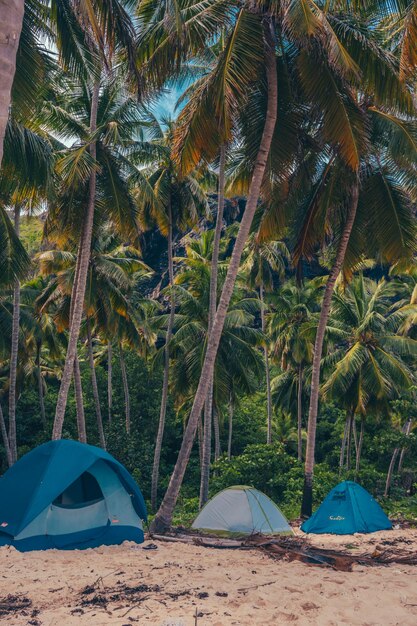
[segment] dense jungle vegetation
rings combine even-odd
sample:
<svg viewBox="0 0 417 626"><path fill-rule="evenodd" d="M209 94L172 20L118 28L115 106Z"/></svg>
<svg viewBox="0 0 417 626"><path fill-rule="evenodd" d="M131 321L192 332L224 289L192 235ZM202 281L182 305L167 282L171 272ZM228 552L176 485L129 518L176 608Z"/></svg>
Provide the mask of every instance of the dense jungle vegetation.
<svg viewBox="0 0 417 626"><path fill-rule="evenodd" d="M148 500L154 530L164 531L173 521L187 524L211 494L230 484L251 484L273 497L290 517L305 516L342 477L358 481L379 498L393 517L417 517L417 405L416 123L417 3L413 1L352 2L196 0L79 0L28 0L0 6L0 34L7 43L0 48L0 386L1 472L41 441L71 437L106 448L133 473ZM161 96L168 91L178 95L178 107L167 116L160 108Z"/></svg>

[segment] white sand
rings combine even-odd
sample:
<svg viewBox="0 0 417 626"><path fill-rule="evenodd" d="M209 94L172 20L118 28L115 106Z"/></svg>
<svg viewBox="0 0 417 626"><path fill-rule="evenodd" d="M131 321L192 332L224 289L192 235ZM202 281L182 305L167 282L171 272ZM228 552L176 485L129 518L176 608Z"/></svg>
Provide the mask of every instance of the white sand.
<svg viewBox="0 0 417 626"><path fill-rule="evenodd" d="M105 625L120 626L138 624L195 626L196 608L198 626L260 625L265 626L287 624L325 626L345 624L351 626L417 626L417 567L398 565L368 568L357 566L351 573L343 573L295 562L275 561L259 551L219 550L183 544L156 542L158 550L142 550L143 546L133 544L70 552L51 550L43 552L20 553L11 548L0 548L0 598L13 594L22 594L32 599L32 606L24 612L0 616L0 623L10 625L57 626L94 626ZM417 551L417 530L395 530L366 536L343 537L315 536L312 543L330 548L350 546L361 552L395 539L399 548ZM96 584L97 591L104 587L108 596L114 596L107 606L82 605L83 600L97 594L80 594L85 586ZM143 584L161 589L140 592L128 599L115 597L122 584L132 587ZM184 593L176 598L168 594Z"/></svg>

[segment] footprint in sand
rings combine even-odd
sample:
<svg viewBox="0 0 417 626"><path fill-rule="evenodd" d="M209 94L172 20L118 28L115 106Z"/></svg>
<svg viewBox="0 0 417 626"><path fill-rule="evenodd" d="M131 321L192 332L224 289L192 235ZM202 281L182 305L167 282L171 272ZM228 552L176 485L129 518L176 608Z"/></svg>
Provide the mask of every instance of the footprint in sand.
<svg viewBox="0 0 417 626"><path fill-rule="evenodd" d="M273 614L272 619L276 621L271 622L271 624L279 624L287 622L294 622L298 621L299 617L299 616L293 613L279 612Z"/></svg>
<svg viewBox="0 0 417 626"><path fill-rule="evenodd" d="M304 611L308 611L315 610L321 608L312 602L306 602L302 604L301 603L301 607Z"/></svg>

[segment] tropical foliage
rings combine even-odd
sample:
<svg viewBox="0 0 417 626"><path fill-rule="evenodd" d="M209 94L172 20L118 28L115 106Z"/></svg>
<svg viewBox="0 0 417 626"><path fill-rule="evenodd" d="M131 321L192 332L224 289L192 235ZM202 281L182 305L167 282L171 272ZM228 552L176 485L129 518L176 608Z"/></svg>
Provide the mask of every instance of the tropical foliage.
<svg viewBox="0 0 417 626"><path fill-rule="evenodd" d="M283 0L279 3L214 0L162 3L157 0L55 0L47 9L40 3L20 0L0 7L0 23L19 37L18 51L0 46L0 392L1 468L9 467L29 448L50 438L73 437L109 448L134 473L151 503L154 530L165 530L172 522L177 501L189 512L206 501L210 491L238 482L251 483L281 500L292 514L310 515L314 501L342 475L358 480L377 494L412 498L417 485L415 403L417 353L416 202L417 124L415 87L417 24L416 3L399 1L362 3ZM164 116L159 99L168 90L182 93L175 110Z"/></svg>

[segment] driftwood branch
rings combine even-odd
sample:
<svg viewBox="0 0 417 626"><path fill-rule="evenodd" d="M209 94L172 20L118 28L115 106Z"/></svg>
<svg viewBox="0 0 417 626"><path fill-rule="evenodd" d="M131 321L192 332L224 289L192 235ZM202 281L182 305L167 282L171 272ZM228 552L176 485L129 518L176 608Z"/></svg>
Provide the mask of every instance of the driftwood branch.
<svg viewBox="0 0 417 626"><path fill-rule="evenodd" d="M417 552L409 552L395 548L375 549L373 553L355 554L342 551L322 549L311 545L305 537L268 537L257 535L239 539L226 539L190 533L183 532L173 535L153 535L154 540L192 544L204 547L222 549L260 549L274 559L298 560L308 565L331 568L338 571L351 571L354 565L370 566L387 565L391 563L413 565L417 565Z"/></svg>

